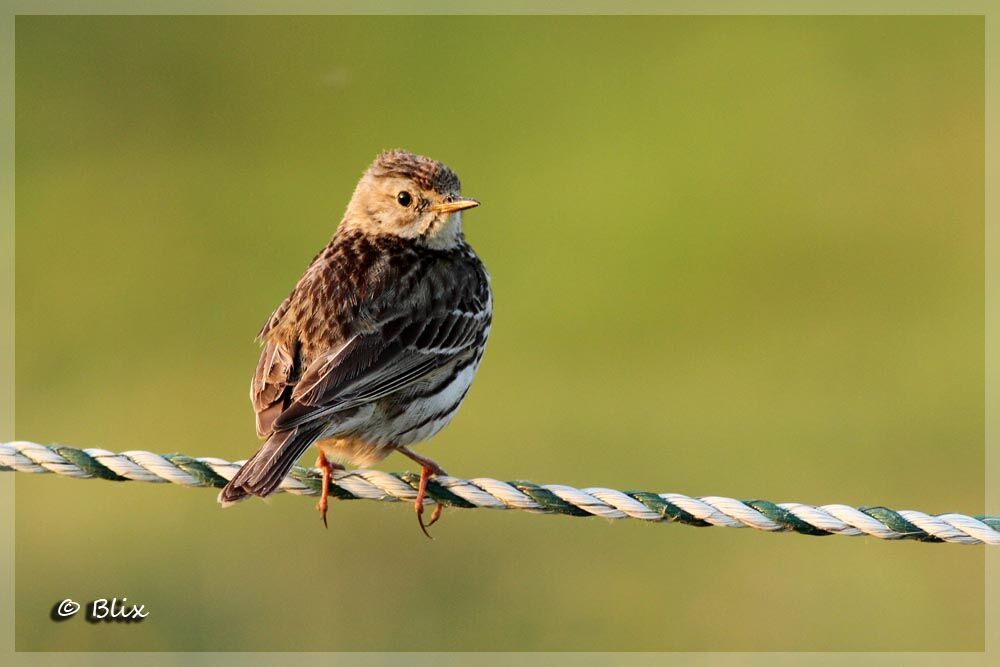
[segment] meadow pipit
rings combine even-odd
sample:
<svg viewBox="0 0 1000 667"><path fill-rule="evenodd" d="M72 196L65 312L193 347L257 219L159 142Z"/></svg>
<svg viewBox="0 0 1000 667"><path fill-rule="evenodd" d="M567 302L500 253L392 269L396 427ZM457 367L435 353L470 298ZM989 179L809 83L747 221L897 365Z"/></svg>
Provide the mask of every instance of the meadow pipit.
<svg viewBox="0 0 1000 667"><path fill-rule="evenodd" d="M462 235L462 211L479 205L476 200L461 197L459 177L444 164L400 149L381 153L363 175L331 241L312 262L290 295L280 304L257 335L264 347L250 387L259 437L267 440L218 495L224 507L251 495L264 497L274 492L297 459L314 443L320 450L317 464L323 471L323 493L317 506L325 526L330 474L341 462L367 467L397 450L422 466L415 507L419 524L426 535L422 508L429 476L444 473L436 463L410 450L409 446L432 437L452 419L467 393L482 358L492 319L492 297L487 270ZM442 505L438 504L427 527L438 519Z"/></svg>

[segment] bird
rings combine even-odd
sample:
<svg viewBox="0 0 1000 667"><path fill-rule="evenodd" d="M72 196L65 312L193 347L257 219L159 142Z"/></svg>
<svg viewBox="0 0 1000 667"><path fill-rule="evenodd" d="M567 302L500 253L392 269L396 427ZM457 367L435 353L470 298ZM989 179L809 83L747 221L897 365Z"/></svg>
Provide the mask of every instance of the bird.
<svg viewBox="0 0 1000 667"><path fill-rule="evenodd" d="M429 478L446 474L438 464L410 448L434 436L453 419L469 390L481 362L492 323L493 299L488 270L463 236L462 212L480 205L477 200L462 196L459 175L440 161L399 149L381 152L362 175L330 242L317 254L291 292L265 322L257 337L262 347L249 392L262 445L222 489L217 500L224 508L251 496L266 497L275 491L296 461L314 444L318 449L317 466L322 472L322 493L316 507L327 527L329 483L334 469L343 470L345 464L367 467L398 451L421 466L421 475L414 507L422 533L439 519L442 505L437 503L429 523L424 523L424 502Z"/></svg>

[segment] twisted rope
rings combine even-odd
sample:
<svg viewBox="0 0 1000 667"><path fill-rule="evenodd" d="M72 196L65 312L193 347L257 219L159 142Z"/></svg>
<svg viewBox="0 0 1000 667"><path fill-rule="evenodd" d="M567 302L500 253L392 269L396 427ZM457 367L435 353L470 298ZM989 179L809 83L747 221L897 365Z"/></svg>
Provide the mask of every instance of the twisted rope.
<svg viewBox="0 0 1000 667"><path fill-rule="evenodd" d="M715 496L694 498L676 493L626 492L603 488L578 489L562 485L538 485L524 481L503 482L487 478L463 479L445 476L432 478L427 489L428 505L433 501L449 507L509 509L576 516L597 516L609 519L629 518L655 522L676 522L694 526L748 527L771 532L790 531L808 535L867 535L882 539L1000 545L1000 517L954 514L931 515L913 510L896 511L883 507L852 507L835 503L817 507L796 503L774 503L764 500L743 501ZM221 488L246 461L231 462L212 457L193 458L180 454L160 455L144 451L111 452L103 449L79 449L58 445L46 446L29 442L0 443L0 470L33 473L49 473L78 478L98 478L116 481L167 482L187 486ZM412 473L389 473L373 470L334 471L330 486L330 497L347 500L356 499L414 502L420 477ZM320 470L294 466L278 490L298 495L318 495L322 483Z"/></svg>

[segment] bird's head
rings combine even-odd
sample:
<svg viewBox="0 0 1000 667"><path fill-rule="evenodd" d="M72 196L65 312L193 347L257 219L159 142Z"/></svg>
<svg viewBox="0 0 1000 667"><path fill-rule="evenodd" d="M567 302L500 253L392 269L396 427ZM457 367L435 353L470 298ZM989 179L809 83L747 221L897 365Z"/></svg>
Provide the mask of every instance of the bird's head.
<svg viewBox="0 0 1000 667"><path fill-rule="evenodd" d="M430 248L445 249L457 245L462 239L461 211L480 205L478 201L461 197L459 178L448 166L431 159L401 150L392 150L381 153L366 171L357 185L346 213L343 226L372 235L390 235L410 240Z"/></svg>

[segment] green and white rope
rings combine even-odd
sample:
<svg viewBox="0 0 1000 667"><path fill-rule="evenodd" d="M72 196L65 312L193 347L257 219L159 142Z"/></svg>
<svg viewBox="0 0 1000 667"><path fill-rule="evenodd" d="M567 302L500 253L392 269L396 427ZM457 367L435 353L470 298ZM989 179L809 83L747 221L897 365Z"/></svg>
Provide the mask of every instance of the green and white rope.
<svg viewBox="0 0 1000 667"><path fill-rule="evenodd" d="M470 508L516 509L530 512L676 523L699 526L747 527L770 532L790 531L810 535L867 535L882 539L1000 545L1000 517L954 514L931 515L918 511L833 504L816 507L797 503L774 503L763 500L738 500L719 496L693 497L675 493L657 493L596 488L578 489L563 485L539 485L523 481L503 482L487 478L465 479L445 476L432 478L427 489L428 505L437 502L449 507ZM186 486L219 488L225 485L245 461L232 462L212 457L193 458L179 454L159 454L138 450L116 453L101 449L83 449L18 441L0 444L0 470L122 481L167 482ZM414 502L420 475L369 470L334 471L329 491L332 498ZM318 495L322 483L320 470L295 466L278 490L298 495Z"/></svg>

